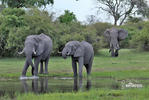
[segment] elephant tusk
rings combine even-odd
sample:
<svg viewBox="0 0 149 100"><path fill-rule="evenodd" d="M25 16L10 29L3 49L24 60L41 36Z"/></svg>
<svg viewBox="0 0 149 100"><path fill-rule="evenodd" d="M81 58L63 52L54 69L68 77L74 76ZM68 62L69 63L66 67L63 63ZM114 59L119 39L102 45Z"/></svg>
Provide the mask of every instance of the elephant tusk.
<svg viewBox="0 0 149 100"><path fill-rule="evenodd" d="M70 52L68 52L67 54L69 57L70 53Z"/></svg>
<svg viewBox="0 0 149 100"><path fill-rule="evenodd" d="M33 54L36 55L37 54L34 48L33 49Z"/></svg>
<svg viewBox="0 0 149 100"><path fill-rule="evenodd" d="M34 54L36 55L37 54L34 50Z"/></svg>
<svg viewBox="0 0 149 100"><path fill-rule="evenodd" d="M19 54L23 54L24 53L24 49L20 52L17 53Z"/></svg>
<svg viewBox="0 0 149 100"><path fill-rule="evenodd" d="M62 52L58 51L59 54L62 54Z"/></svg>

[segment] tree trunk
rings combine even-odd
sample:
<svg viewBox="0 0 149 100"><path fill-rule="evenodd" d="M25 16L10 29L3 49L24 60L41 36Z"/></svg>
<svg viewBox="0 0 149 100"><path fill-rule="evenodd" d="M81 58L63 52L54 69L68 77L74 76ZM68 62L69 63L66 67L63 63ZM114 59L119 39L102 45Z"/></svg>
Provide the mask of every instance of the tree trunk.
<svg viewBox="0 0 149 100"><path fill-rule="evenodd" d="M114 17L114 25L117 26L118 19Z"/></svg>

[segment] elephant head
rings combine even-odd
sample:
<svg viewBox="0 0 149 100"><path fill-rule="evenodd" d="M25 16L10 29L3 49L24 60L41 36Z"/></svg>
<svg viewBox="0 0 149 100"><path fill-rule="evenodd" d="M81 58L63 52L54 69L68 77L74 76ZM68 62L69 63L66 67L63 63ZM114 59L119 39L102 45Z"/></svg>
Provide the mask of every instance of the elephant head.
<svg viewBox="0 0 149 100"><path fill-rule="evenodd" d="M81 46L79 41L72 41L68 42L65 46L62 51L62 56L63 58L67 58L67 56L69 56L78 57L83 56L83 47Z"/></svg>
<svg viewBox="0 0 149 100"><path fill-rule="evenodd" d="M127 31L123 29L111 28L112 29L108 29L104 32L104 36L106 37L110 44L110 48L109 52L111 52L111 56L116 57L118 56L118 50L120 49L119 45L119 41L123 40L128 36L128 32Z"/></svg>
<svg viewBox="0 0 149 100"><path fill-rule="evenodd" d="M24 69L22 74L23 74L24 77L26 73L26 70L30 64L32 67L32 73L33 75L34 65L32 61L32 58L40 55L44 52L44 46L42 42L43 42L41 38L40 39L40 35L31 35L27 37L25 41L25 46L22 52L18 54L20 54L25 53L26 59L25 66L24 64Z"/></svg>

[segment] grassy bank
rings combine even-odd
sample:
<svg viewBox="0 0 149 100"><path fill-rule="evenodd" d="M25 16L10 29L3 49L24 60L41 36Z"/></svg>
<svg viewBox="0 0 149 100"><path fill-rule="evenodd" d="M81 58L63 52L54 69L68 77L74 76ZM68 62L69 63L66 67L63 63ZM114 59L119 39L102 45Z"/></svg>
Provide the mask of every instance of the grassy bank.
<svg viewBox="0 0 149 100"><path fill-rule="evenodd" d="M149 52L135 52L134 50L124 49L120 50L120 54L119 57L115 58L110 57L110 54L109 54L107 49L104 49L99 52L99 54L95 56L93 65L92 74L92 78L97 78L100 84L101 84L101 88L99 89L93 89L93 88L89 91L85 92L69 93L58 93L36 94L30 93L24 94L20 94L18 93L14 99L21 100L73 100L148 100L149 96L149 66ZM21 73L25 60L24 58L1 58L0 61L0 72L1 70L0 77L0 81L6 80L9 79L14 80L15 78L17 79L20 77ZM72 72L71 63L71 59L69 58L65 60L60 57L51 57L49 64L49 74L47 75L39 75L42 76L52 76L65 77L69 77L73 76ZM139 83L143 84L143 88L139 88L119 89L113 89L102 87L107 83L113 83L113 81L120 83L122 79L123 80L129 81L130 79L132 83L132 78L136 83ZM10 99L10 97L6 95L7 96L1 97L0 98L0 99L5 100ZM108 81L101 79L105 77L106 78L112 78L112 80ZM86 74L85 67L83 71L84 77L86 77ZM30 70L29 68L27 75L30 76ZM95 84L94 80L92 83Z"/></svg>
<svg viewBox="0 0 149 100"><path fill-rule="evenodd" d="M149 88L144 88L140 89L131 89L117 90L101 89L96 90L92 90L85 92L69 93L55 93L39 94L41 95L32 93L22 94L16 94L16 98L12 98L14 99L13 100L148 100L149 96L148 94L149 92ZM11 97L6 96L4 97L0 97L0 100L12 100L12 99L9 98Z"/></svg>
<svg viewBox="0 0 149 100"><path fill-rule="evenodd" d="M84 92L70 93L58 93L46 94L36 95L31 93L23 95L20 95L16 98L19 100L34 100L32 99L37 100L148 100L149 96L148 94L149 92L149 88L146 88L142 89L135 89L119 90L102 90L104 89L96 90L92 90L88 92Z"/></svg>
<svg viewBox="0 0 149 100"><path fill-rule="evenodd" d="M120 54L119 57L115 58L110 57L110 54L109 54L107 49L104 49L100 51L98 55L95 56L92 71L92 77L112 77L117 79L128 78L148 78L149 74L149 52L135 52L134 50L124 49L120 50ZM1 58L0 61L0 71L1 71L0 75L1 79L3 77L19 78L20 75L24 65L25 59L23 58ZM73 75L72 72L71 63L71 59L69 58L65 60L60 57L51 57L48 68L49 70L49 74L46 76L59 76L64 77L64 76L68 77ZM30 71L30 67L27 74L27 75L31 76ZM83 73L85 77L86 75L85 67Z"/></svg>

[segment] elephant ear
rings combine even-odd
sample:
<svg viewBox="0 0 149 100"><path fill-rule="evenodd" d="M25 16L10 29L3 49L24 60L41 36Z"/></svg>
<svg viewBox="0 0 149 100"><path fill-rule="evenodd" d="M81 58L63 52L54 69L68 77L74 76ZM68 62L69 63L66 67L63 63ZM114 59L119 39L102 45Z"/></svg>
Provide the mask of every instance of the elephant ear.
<svg viewBox="0 0 149 100"><path fill-rule="evenodd" d="M83 56L83 51L84 53L83 48L80 44L76 47L76 49L74 53L74 57L79 57Z"/></svg>
<svg viewBox="0 0 149 100"><path fill-rule="evenodd" d="M44 51L44 46L43 41L40 36L38 36L34 38L36 42L36 48L35 52L36 50L36 55L38 56L42 54Z"/></svg>
<svg viewBox="0 0 149 100"><path fill-rule="evenodd" d="M110 29L106 29L106 30L103 35L105 36L103 37L106 37L109 42L110 38Z"/></svg>
<svg viewBox="0 0 149 100"><path fill-rule="evenodd" d="M127 31L123 29L119 29L118 32L118 38L119 40L123 40L128 36L128 32Z"/></svg>

